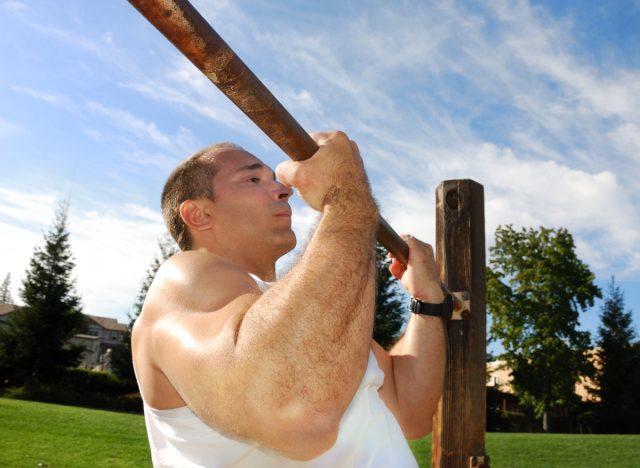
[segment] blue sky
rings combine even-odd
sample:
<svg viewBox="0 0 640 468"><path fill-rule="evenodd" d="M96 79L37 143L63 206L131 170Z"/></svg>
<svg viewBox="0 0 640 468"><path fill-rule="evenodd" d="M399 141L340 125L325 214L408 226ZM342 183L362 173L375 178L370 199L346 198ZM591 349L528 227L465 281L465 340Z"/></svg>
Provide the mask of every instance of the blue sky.
<svg viewBox="0 0 640 468"><path fill-rule="evenodd" d="M445 1L357 2L247 1L198 1L195 5L307 130L344 129L359 143L382 213L395 228L434 242L434 190L441 180L471 178L485 186L487 246L498 225L568 227L576 242L578 254L593 270L601 287L615 274L639 328L640 316L640 1L461 2ZM235 141L274 166L286 157L124 0L105 2L0 1L0 263L0 279L11 272L14 298L34 248L51 222L57 200L71 196L70 223L78 289L88 313L126 319L145 272L157 250L156 242L164 230L159 211L159 193L168 173L177 162L204 145L218 141ZM294 227L304 239L315 215L296 199ZM596 331L599 305L582 316L585 328Z"/></svg>

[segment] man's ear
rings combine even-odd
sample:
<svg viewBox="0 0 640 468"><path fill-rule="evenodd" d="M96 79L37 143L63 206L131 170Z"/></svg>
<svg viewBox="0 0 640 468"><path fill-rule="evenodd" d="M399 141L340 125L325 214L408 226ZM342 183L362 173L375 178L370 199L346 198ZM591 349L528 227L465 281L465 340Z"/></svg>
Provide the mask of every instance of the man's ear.
<svg viewBox="0 0 640 468"><path fill-rule="evenodd" d="M195 200L187 200L181 203L180 208L180 213L181 217L185 223L191 230L198 231L204 231L210 229L213 223L213 218L208 206L208 200L204 199L199 199Z"/></svg>

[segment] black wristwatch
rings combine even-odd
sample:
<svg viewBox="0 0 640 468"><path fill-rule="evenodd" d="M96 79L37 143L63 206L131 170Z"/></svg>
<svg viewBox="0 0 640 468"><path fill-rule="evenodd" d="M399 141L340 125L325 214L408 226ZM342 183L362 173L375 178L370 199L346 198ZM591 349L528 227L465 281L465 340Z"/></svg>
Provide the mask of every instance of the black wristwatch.
<svg viewBox="0 0 640 468"><path fill-rule="evenodd" d="M447 320L451 318L453 311L453 298L451 294L447 294L443 302L439 304L434 304L426 303L412 297L409 308L410 312L423 315L441 317Z"/></svg>

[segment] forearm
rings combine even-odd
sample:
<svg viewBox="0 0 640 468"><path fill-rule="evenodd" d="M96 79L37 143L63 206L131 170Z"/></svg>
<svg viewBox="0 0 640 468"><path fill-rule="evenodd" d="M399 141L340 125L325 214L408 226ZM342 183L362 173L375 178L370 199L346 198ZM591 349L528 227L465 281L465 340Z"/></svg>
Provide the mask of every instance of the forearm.
<svg viewBox="0 0 640 468"><path fill-rule="evenodd" d="M446 352L444 326L442 318L412 314L403 337L393 347L389 353L392 359L393 372L398 405L403 421L403 427L413 428L409 433L417 432L421 434L431 430L431 421L441 395L444 377L445 356Z"/></svg>
<svg viewBox="0 0 640 468"><path fill-rule="evenodd" d="M253 377L250 384L261 390L272 389L273 405L285 407L296 405L308 406L315 412L342 412L349 403L365 369L372 329L374 293L374 235L377 222L377 210L372 202L346 212L339 206L328 206L306 251L297 265L261 297L245 314L237 341L238 355L252 356Z"/></svg>

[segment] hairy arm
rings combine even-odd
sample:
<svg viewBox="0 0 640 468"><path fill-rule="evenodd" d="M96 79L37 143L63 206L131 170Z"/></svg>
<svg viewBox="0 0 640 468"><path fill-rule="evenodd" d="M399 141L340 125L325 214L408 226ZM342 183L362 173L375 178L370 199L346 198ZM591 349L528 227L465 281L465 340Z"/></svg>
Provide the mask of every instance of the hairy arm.
<svg viewBox="0 0 640 468"><path fill-rule="evenodd" d="M366 366L372 328L374 296L374 237L378 212L369 190L359 158L340 157L337 163L340 167L295 166L287 168L281 178L291 182L324 213L313 237L299 263L284 277L263 294L259 294L253 281L247 273L221 260L212 262L206 256L182 255L169 265L158 282L165 286L155 297L175 311L157 319L149 351L155 362L190 408L207 423L235 437L257 441L291 458L307 459L318 455L333 445L341 417L356 391ZM333 169L334 179L326 182L327 187L316 190L314 175L321 171L330 175ZM357 150L345 136L338 134L339 151ZM215 288L214 296L192 297L189 291ZM185 275L186 267L181 261L189 264L190 273ZM314 164L327 163L319 158Z"/></svg>

